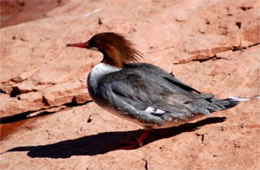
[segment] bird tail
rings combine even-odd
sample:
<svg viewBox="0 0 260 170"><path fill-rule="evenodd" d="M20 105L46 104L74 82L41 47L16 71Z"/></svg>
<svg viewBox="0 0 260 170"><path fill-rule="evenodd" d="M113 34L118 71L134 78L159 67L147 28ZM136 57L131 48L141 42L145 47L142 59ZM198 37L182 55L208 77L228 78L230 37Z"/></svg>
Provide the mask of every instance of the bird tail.
<svg viewBox="0 0 260 170"><path fill-rule="evenodd" d="M223 110L230 108L231 108L237 105L241 102L248 101L255 99L260 99L260 96L256 96L248 98L240 97L232 96L228 98L215 101L216 104L221 105L225 107Z"/></svg>

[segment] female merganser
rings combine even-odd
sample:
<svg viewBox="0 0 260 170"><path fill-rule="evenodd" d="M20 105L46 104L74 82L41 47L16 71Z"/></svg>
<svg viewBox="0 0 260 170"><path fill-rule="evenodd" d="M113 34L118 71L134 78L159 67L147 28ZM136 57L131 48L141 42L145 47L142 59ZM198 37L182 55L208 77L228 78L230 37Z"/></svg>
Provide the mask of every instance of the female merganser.
<svg viewBox="0 0 260 170"><path fill-rule="evenodd" d="M241 101L250 99L239 98L216 99L213 95L201 93L193 88L183 83L170 74L158 67L151 64L143 63L136 63L137 60L142 57L142 54L134 48L132 43L123 36L119 34L111 32L95 34L89 41L83 43L69 44L66 47L77 47L97 50L103 54L103 60L90 71L87 81L88 89L90 95L97 104L106 110L116 115L134 122L144 127L145 131L129 148L138 147L148 135L153 128L165 128L180 125L204 115L208 115L212 112L228 109L236 105Z"/></svg>

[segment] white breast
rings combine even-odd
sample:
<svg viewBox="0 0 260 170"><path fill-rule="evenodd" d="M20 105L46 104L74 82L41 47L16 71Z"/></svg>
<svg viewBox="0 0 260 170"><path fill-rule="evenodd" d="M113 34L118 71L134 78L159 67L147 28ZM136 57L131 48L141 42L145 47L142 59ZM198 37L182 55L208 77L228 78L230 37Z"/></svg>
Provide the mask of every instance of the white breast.
<svg viewBox="0 0 260 170"><path fill-rule="evenodd" d="M98 80L99 82L100 78L107 74L121 70L121 68L115 67L108 64L102 63L100 63L94 67L90 72L88 76L87 82L89 90L90 90L90 88L95 91L96 91L97 86L98 84Z"/></svg>

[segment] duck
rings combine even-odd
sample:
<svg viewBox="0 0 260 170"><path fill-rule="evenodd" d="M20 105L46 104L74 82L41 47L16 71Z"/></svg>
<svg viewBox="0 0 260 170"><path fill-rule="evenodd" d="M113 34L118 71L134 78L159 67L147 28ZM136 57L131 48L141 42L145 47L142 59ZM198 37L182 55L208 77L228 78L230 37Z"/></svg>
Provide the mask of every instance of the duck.
<svg viewBox="0 0 260 170"><path fill-rule="evenodd" d="M103 32L93 35L88 41L80 43L75 43L67 44L67 47L75 47L98 51L102 53L103 57L102 61L91 69L88 75L87 82L87 86L89 94L95 103L105 110L121 118L134 122L144 128L143 132L135 141L129 142L129 148L134 148L142 146L143 142L153 129L167 128L181 125L202 117L211 115L211 113L231 108L235 106L241 102L251 100L247 98L231 97L223 99L216 99L213 94L202 93L179 80L172 74L159 67L152 64L138 62L144 55L136 49L134 44L121 34L113 32Z"/></svg>

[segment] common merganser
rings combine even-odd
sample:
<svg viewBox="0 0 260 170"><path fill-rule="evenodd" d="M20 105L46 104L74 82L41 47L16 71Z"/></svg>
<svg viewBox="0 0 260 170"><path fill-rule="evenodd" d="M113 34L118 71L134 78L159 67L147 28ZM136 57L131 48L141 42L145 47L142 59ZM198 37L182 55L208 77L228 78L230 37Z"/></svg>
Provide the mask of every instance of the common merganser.
<svg viewBox="0 0 260 170"><path fill-rule="evenodd" d="M66 47L77 47L100 51L103 55L103 61L96 65L90 72L87 79L88 90L90 95L94 102L106 110L120 117L134 122L144 127L145 131L129 148L134 148L140 146L152 129L161 128L166 128L183 124L202 116L208 115L212 112L228 109L240 103L240 101L251 100L246 98L236 98L216 99L213 95L209 94L201 93L197 90L183 83L164 70L154 65L146 63L137 63L137 60L142 57L142 53L135 49L132 43L120 34L109 32L95 34L89 41L81 43L69 44Z"/></svg>

